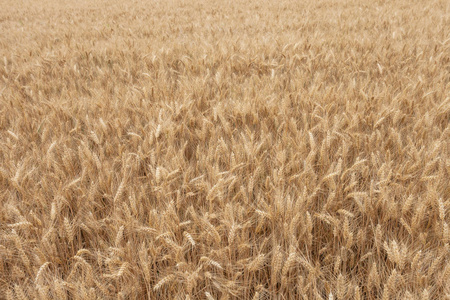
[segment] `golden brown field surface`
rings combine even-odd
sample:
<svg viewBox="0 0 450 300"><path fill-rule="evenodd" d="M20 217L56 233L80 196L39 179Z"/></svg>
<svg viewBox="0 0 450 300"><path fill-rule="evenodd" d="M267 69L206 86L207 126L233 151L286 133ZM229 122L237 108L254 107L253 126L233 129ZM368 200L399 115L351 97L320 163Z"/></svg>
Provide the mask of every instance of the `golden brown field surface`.
<svg viewBox="0 0 450 300"><path fill-rule="evenodd" d="M359 299L450 299L450 1L293 0L231 1L207 0L130 1L108 0L58 1L0 0L0 299Z"/></svg>

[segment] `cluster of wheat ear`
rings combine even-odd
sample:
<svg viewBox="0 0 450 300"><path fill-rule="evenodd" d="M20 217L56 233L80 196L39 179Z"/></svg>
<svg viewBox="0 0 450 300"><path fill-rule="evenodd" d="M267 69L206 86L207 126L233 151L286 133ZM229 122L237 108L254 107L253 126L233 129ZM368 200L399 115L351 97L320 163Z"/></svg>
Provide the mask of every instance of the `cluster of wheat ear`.
<svg viewBox="0 0 450 300"><path fill-rule="evenodd" d="M0 1L0 299L425 299L450 299L450 2L443 0L422 1L320 0L243 1L195 0L142 1L134 0L55 1Z"/></svg>

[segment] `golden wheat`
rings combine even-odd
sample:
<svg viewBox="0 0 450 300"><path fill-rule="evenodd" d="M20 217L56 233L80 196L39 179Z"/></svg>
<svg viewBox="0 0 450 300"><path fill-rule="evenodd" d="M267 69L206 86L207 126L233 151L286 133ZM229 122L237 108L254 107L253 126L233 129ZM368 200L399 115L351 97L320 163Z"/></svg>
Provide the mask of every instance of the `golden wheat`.
<svg viewBox="0 0 450 300"><path fill-rule="evenodd" d="M448 1L352 1L348 0L270 1L146 1L135 0L55 1L0 1L0 245L0 299L450 299L450 182L450 25Z"/></svg>

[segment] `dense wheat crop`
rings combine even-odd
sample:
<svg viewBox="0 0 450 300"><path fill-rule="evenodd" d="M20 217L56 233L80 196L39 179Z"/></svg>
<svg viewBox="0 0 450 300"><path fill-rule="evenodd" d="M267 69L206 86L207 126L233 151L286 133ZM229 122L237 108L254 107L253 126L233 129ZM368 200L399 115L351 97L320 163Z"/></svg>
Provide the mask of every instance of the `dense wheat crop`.
<svg viewBox="0 0 450 300"><path fill-rule="evenodd" d="M70 1L0 1L0 299L450 299L450 1L264 0Z"/></svg>

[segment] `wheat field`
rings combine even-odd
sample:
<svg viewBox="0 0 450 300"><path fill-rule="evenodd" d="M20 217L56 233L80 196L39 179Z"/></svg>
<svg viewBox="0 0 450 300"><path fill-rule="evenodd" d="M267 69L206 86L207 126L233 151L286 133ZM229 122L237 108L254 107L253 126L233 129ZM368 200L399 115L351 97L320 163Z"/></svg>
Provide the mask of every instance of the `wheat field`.
<svg viewBox="0 0 450 300"><path fill-rule="evenodd" d="M411 299L450 299L450 3L444 0L392 1L351 0L259 1L180 0L0 1L0 299Z"/></svg>

